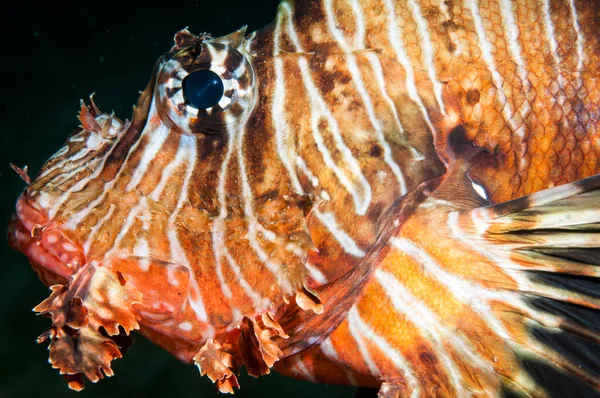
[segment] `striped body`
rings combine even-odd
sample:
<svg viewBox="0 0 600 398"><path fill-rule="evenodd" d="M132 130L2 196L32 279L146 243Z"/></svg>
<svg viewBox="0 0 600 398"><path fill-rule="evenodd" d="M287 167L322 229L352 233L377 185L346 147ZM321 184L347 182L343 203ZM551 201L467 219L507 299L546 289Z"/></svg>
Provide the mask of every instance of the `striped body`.
<svg viewBox="0 0 600 398"><path fill-rule="evenodd" d="M219 39L179 32L173 49L159 60L149 86L141 95L132 122L124 123L91 107L82 106L82 126L50 160L21 197L9 233L12 245L27 254L44 283L62 285L38 310L52 314L56 329L49 336L59 342L65 328L57 324L68 300L80 299L88 314L108 330L141 328L141 332L182 360L195 363L215 381L232 383L233 361L247 365L251 374L262 375L283 355L282 372L310 379L375 386L387 381L392 392L408 395L462 395L475 384L474 395L498 395L504 383L535 396L534 387L510 347L501 343L508 336L526 334L519 326L504 333L504 318L494 313L496 302L528 311L513 291L532 289L535 294L550 295L520 283L500 259L485 275L462 262L502 255L474 248L453 212L471 210L448 198L436 199L420 184L443 177L446 181L462 160L460 148L480 147L489 153L472 164L469 174L493 204L598 174L600 170L600 109L598 4L582 0L454 1L423 0L337 1L282 2L273 24L245 37L243 30ZM197 111L185 102L181 81L197 68L211 69L222 78L226 91L217 106ZM71 369L63 350L56 347L54 365L71 374L82 373L95 382L117 353L87 369ZM71 287L103 277L110 288L80 298ZM113 315L91 310L101 303L127 301L126 309ZM466 318L476 320L466 335L452 334ZM433 235L442 231L447 247L443 250ZM496 301L497 286L511 290ZM405 208L406 217L392 223L397 212ZM471 342L476 338L489 339L476 348ZM321 345L292 356L318 341ZM291 320L297 305L303 314ZM303 328L320 321L319 329ZM105 275L108 267L120 277Z"/></svg>

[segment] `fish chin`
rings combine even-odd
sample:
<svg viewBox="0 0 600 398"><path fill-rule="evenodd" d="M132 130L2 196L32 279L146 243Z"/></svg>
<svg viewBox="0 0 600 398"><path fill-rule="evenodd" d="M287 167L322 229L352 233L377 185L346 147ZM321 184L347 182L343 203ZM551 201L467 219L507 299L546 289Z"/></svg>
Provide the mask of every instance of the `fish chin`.
<svg viewBox="0 0 600 398"><path fill-rule="evenodd" d="M38 208L28 199L26 190L17 201L16 214L11 217L8 229L8 237L9 245L14 249L26 255L35 271L46 286L67 283L81 266L87 262L81 246L50 221L46 211Z"/></svg>

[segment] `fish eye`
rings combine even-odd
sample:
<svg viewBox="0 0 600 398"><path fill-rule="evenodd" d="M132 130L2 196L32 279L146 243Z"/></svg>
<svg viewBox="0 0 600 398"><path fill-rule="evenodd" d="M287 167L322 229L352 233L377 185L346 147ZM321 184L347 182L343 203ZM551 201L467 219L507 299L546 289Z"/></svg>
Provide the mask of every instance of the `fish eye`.
<svg viewBox="0 0 600 398"><path fill-rule="evenodd" d="M187 32L190 42L180 49L177 45L160 59L154 83L154 91L160 116L181 133L187 135L207 134L214 135L225 133L230 125L237 123L240 118L253 110L256 88L254 70L245 48L235 43L236 47L230 46L226 40L198 38Z"/></svg>
<svg viewBox="0 0 600 398"><path fill-rule="evenodd" d="M222 80L218 74L208 69L203 69L192 72L185 77L182 83L183 92L186 104L198 109L208 109L218 104L224 93L224 85Z"/></svg>

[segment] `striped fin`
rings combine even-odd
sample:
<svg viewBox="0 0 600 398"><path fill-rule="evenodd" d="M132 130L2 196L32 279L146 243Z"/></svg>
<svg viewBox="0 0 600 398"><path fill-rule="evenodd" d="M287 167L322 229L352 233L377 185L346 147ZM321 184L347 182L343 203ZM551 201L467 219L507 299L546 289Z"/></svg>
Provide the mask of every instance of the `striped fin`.
<svg viewBox="0 0 600 398"><path fill-rule="evenodd" d="M515 286L492 289L506 296L499 301L509 305L504 314L498 316L509 334L510 344L533 376L552 395L569 396L580 396L591 391L589 387L600 391L600 236L600 175L592 177L490 207L463 212L451 212L448 216L448 225L452 236L484 257L486 266L496 267L511 278ZM565 382L565 377L578 380L576 388ZM564 376L553 377L554 372ZM526 391L534 395L535 391Z"/></svg>
<svg viewBox="0 0 600 398"><path fill-rule="evenodd" d="M453 202L444 197L445 184L456 184L456 179L446 178L434 193L406 220L389 240L383 257L345 319L327 340L283 361L277 369L288 375L323 382L350 383L369 374L380 382L380 396L501 396L508 391L519 396L592 396L600 391L600 267L600 175L494 206L466 208L464 201Z"/></svg>

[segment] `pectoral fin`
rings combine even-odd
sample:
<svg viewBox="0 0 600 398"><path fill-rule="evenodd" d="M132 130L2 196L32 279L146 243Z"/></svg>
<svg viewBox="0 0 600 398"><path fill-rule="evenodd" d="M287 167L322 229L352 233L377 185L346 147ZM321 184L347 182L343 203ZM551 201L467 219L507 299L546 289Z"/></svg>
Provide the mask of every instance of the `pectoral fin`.
<svg viewBox="0 0 600 398"><path fill-rule="evenodd" d="M574 183L547 190L509 202L487 207L473 207L474 200L453 202L443 184L411 214L389 240L379 263L347 317L326 341L280 363L278 369L289 375L324 382L345 379L352 381L369 374L381 383L380 396L502 396L507 389L520 396L581 396L600 392L600 175ZM338 379L326 379L335 373Z"/></svg>
<svg viewBox="0 0 600 398"><path fill-rule="evenodd" d="M600 175L493 206L466 211L449 213L447 223L451 238L470 250L480 259L473 264L473 268L496 268L513 282L504 286L494 286L494 280L480 282L491 287L490 291L498 296L493 301L504 307L496 313L508 336L508 343L518 355L521 361L537 363L574 378L582 384L600 391ZM562 394L575 394L571 388Z"/></svg>

